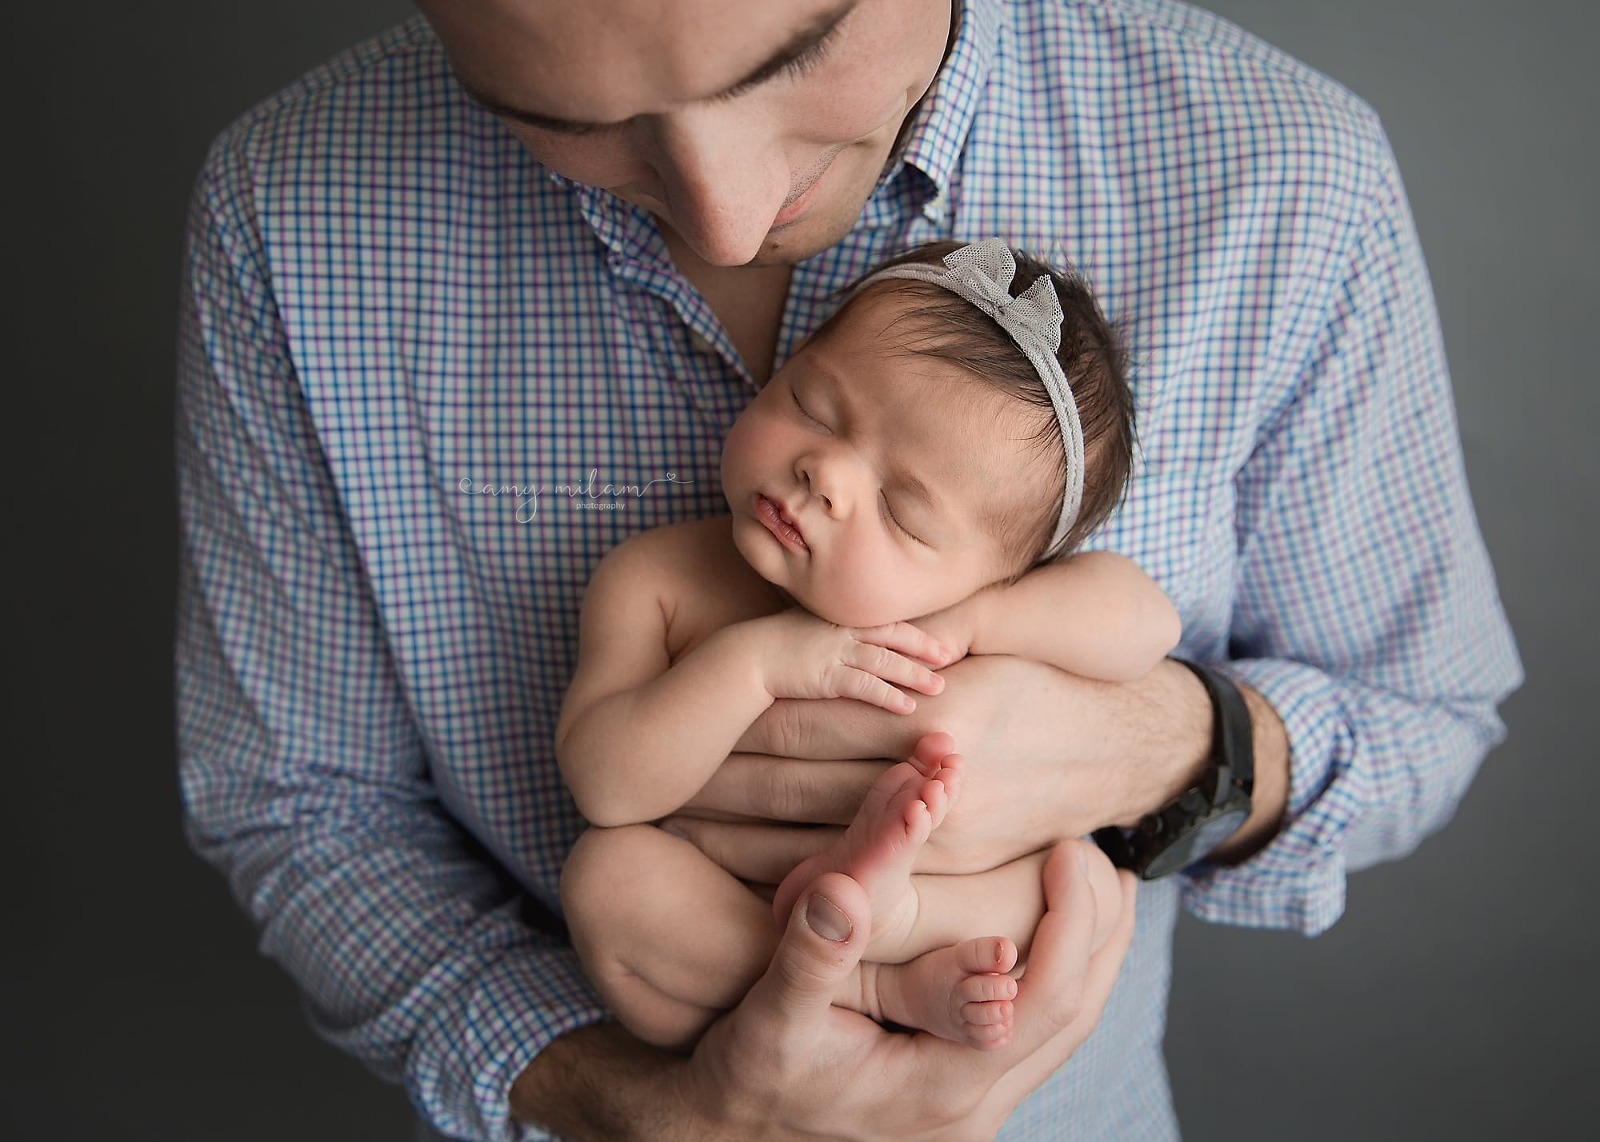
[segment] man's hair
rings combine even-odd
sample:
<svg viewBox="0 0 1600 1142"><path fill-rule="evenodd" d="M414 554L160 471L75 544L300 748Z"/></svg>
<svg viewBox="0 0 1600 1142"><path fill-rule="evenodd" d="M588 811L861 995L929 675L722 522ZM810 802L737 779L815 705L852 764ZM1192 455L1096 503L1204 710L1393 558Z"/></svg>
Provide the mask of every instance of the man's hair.
<svg viewBox="0 0 1600 1142"><path fill-rule="evenodd" d="M1052 477L1037 494L1018 497L988 520L993 534L1020 567L1018 574L1039 562L1047 549L1059 515L1067 472L1061 429L1048 393L1033 365L999 323L964 298L940 286L906 279L891 279L868 286L866 293L894 290L918 302L892 325L911 334L904 349L954 364L1029 407L1037 428L1029 438ZM1128 355L1120 329L1106 318L1085 278L1069 264L1060 269L1014 248L1017 269L1009 290L1016 297L1042 276L1051 279L1064 314L1058 360L1075 400L1084 436L1083 496L1079 512L1060 553L1074 551L1117 507L1129 481L1136 442L1135 406L1128 373ZM883 263L864 277L889 266L918 262L942 267L944 257L965 244L945 241L921 245Z"/></svg>

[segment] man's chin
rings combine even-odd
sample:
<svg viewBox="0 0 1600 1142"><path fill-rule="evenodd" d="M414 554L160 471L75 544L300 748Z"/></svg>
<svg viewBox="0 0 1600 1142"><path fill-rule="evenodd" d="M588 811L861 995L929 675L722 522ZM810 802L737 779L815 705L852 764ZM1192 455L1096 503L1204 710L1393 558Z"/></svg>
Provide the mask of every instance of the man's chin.
<svg viewBox="0 0 1600 1142"><path fill-rule="evenodd" d="M848 221L842 224L807 217L797 220L791 225L769 232L757 256L745 264L751 267L765 267L798 264L827 250L840 242L850 231L852 225Z"/></svg>

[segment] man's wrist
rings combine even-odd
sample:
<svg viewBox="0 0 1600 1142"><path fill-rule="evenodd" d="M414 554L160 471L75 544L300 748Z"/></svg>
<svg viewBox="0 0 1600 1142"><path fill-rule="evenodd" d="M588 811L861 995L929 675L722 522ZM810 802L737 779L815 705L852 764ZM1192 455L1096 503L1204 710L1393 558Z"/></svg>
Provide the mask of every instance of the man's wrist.
<svg viewBox="0 0 1600 1142"><path fill-rule="evenodd" d="M1209 765L1215 713L1204 685L1190 669L1168 658L1136 685L1146 701L1143 724L1151 728L1134 765L1127 766L1116 825L1130 828L1200 784ZM1288 739L1281 717L1263 695L1243 683L1235 683L1250 713L1255 771L1251 813L1241 828L1210 856L1212 863L1237 864L1263 847L1281 830L1288 790Z"/></svg>
<svg viewBox="0 0 1600 1142"><path fill-rule="evenodd" d="M717 1137L713 1124L690 1104L683 1081L689 1063L686 1058L648 1046L614 1023L602 1023L568 1032L550 1043L515 1079L509 1097L512 1118L582 1142L696 1142Z"/></svg>
<svg viewBox="0 0 1600 1142"><path fill-rule="evenodd" d="M1213 733L1213 708L1203 683L1191 670L1174 660L1165 659L1145 678L1128 686L1138 693L1142 710L1132 712L1144 728L1143 741L1133 755L1135 763L1124 768L1125 781L1114 825L1131 828L1148 815L1156 812L1199 783L1208 767Z"/></svg>

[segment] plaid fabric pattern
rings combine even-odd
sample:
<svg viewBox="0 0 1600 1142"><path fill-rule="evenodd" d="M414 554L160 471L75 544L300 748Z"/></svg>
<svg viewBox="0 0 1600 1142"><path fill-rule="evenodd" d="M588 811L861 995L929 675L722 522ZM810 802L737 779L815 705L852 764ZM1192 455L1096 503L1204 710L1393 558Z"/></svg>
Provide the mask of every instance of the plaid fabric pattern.
<svg viewBox="0 0 1600 1142"><path fill-rule="evenodd" d="M178 670L182 781L190 834L260 927L262 948L299 981L318 1031L405 1086L434 1129L468 1139L537 1137L506 1119L509 1082L554 1036L606 1017L555 924L558 870L582 824L559 781L551 744L586 578L603 552L635 530L719 511L718 446L754 387L723 329L675 270L647 214L543 170L499 122L461 95L426 24L416 20L344 54L245 115L215 142L193 195L183 292L177 433L183 534ZM1176 1132L1160 1051L1176 907L1222 922L1319 932L1340 915L1349 862L1400 855L1445 820L1501 726L1493 709L1521 675L1468 499L1431 291L1394 162L1372 112L1334 84L1211 16L1162 0L971 2L936 88L848 239L796 269L780 336L780 360L831 312L833 291L888 254L925 239L1001 237L1082 267L1134 339L1143 450L1130 498L1092 545L1121 550L1147 567L1181 608L1185 655L1227 665L1280 709L1293 742L1290 826L1250 864L1145 889L1137 941L1109 1012L1091 1042L1013 1117L1005 1139L1170 1139Z"/></svg>

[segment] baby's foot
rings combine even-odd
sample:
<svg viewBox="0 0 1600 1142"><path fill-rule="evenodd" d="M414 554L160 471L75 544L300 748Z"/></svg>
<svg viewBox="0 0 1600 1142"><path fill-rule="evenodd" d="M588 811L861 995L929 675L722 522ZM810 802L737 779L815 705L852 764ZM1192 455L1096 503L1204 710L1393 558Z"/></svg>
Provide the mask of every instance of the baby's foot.
<svg viewBox="0 0 1600 1142"><path fill-rule="evenodd" d="M876 995L863 997L870 1003L875 998L877 1017L984 1050L999 1048L1009 1040L1013 1027L1013 1001L1017 994L1017 981L1008 974L1017 964L1017 946L1006 937L985 937L930 951L905 964L863 964L863 990L875 989Z"/></svg>
<svg viewBox="0 0 1600 1142"><path fill-rule="evenodd" d="M943 820L958 786L960 755L948 754L934 761L918 759L893 765L876 781L844 835L835 845L801 863L782 881L774 898L774 913L780 923L785 923L801 891L823 872L840 871L854 878L867 892L872 905L873 927L866 953L876 960L890 960L916 924L917 896L910 878L916 854L931 832Z"/></svg>

